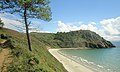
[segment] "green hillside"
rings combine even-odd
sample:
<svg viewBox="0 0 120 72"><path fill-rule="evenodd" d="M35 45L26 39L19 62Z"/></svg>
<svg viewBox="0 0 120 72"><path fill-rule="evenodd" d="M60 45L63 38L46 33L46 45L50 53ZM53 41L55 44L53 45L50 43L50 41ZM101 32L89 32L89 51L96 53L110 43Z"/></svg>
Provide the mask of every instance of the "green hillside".
<svg viewBox="0 0 120 72"><path fill-rule="evenodd" d="M8 40L11 41L8 43L10 43L9 47L11 51L11 53L12 57L11 55L12 60L11 64L8 65L10 66L7 66L7 70L9 70L6 72L67 72L64 68L62 64L60 63L48 52L47 47L45 44L32 35L31 36L32 52L31 52L28 50L26 37L24 33L20 33L9 29L3 28L5 29L0 29L0 34L4 34L4 35L8 36ZM0 52L2 48L0 46ZM1 42L3 40L1 39L0 39Z"/></svg>
<svg viewBox="0 0 120 72"><path fill-rule="evenodd" d="M94 32L87 30L83 30L67 32L49 33L30 33L32 48L32 52L29 51L28 48L27 44L26 35L23 33L16 32L16 31L4 28L5 29L0 29L0 35L3 34L8 37L6 38L8 39L0 39L0 43L1 42L5 40L6 40L6 43L2 45L1 43L0 46L0 52L1 52L3 48L9 48L11 50L11 54L12 62L7 66L7 70L10 72L67 72L64 68L62 64L57 61L48 51L47 49L50 48L81 48L79 47L86 48L106 48L115 47L111 42L104 39Z"/></svg>
<svg viewBox="0 0 120 72"><path fill-rule="evenodd" d="M37 33L33 32L35 33L31 33L31 36L35 37L37 39L41 42L43 43L47 46L51 47L52 48L60 48L60 46L58 46L57 42L58 44L59 40L54 40L55 36L55 34L53 33Z"/></svg>
<svg viewBox="0 0 120 72"><path fill-rule="evenodd" d="M105 39L94 32L87 30L77 30L79 31L74 31L68 32L64 33L66 32L59 32L55 34L51 33L32 33L30 34L36 37L36 38L47 45L52 47L53 48L78 48L82 47L95 48L107 48L116 47L109 41L105 40Z"/></svg>

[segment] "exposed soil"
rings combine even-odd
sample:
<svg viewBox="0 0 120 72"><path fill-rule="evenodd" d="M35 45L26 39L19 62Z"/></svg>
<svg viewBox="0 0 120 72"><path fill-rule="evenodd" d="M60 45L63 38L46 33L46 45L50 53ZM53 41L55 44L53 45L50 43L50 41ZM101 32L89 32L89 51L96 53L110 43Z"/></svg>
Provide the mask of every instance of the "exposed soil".
<svg viewBox="0 0 120 72"><path fill-rule="evenodd" d="M9 52L10 54L10 50L7 48L3 49L2 50L0 53L0 72L5 72L7 70L7 66L12 60L10 57Z"/></svg>

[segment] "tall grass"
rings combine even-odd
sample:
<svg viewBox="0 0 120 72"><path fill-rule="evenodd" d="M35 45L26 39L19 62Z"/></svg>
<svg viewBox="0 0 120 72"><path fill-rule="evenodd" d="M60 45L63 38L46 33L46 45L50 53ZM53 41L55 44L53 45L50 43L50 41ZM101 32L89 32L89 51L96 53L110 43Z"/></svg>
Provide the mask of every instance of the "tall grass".
<svg viewBox="0 0 120 72"><path fill-rule="evenodd" d="M12 30L6 29L2 29L4 30L0 30L0 33L3 33L8 35L12 37L11 38L12 45L15 47L10 50L12 50L11 54L12 54L13 61L11 63L8 67L8 72L67 72L64 68L62 64L57 61L48 51L46 47L46 44L45 44L36 38L37 37L31 36L32 52L29 51L28 48L26 37L24 33L20 33ZM39 63L31 64L28 62L31 60L35 62L37 61Z"/></svg>

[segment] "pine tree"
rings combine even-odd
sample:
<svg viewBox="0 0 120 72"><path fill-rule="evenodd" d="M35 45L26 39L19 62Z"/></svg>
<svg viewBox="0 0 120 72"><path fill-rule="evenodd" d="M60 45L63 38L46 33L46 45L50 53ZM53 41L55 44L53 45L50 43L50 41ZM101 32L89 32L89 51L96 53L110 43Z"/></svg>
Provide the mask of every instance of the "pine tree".
<svg viewBox="0 0 120 72"><path fill-rule="evenodd" d="M52 15L51 10L49 6L50 1L48 0L1 0L0 3L0 10L2 10L6 12L8 12L12 14L15 12L18 12L22 17L23 15L25 25L26 27L26 33L28 42L29 50L32 51L31 46L30 38L29 33L29 27L28 29L29 25L28 22L28 18L35 18L40 19L46 21L50 21L51 19L51 13Z"/></svg>

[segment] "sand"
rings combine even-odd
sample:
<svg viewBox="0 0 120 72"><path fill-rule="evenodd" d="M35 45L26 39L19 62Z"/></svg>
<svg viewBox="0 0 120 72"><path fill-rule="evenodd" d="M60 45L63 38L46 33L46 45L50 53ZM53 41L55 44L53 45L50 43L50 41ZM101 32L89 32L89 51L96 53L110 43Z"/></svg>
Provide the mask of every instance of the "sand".
<svg viewBox="0 0 120 72"><path fill-rule="evenodd" d="M62 55L57 51L61 49L49 49L49 51L59 62L63 64L64 68L69 72L95 72L90 69L72 60Z"/></svg>

